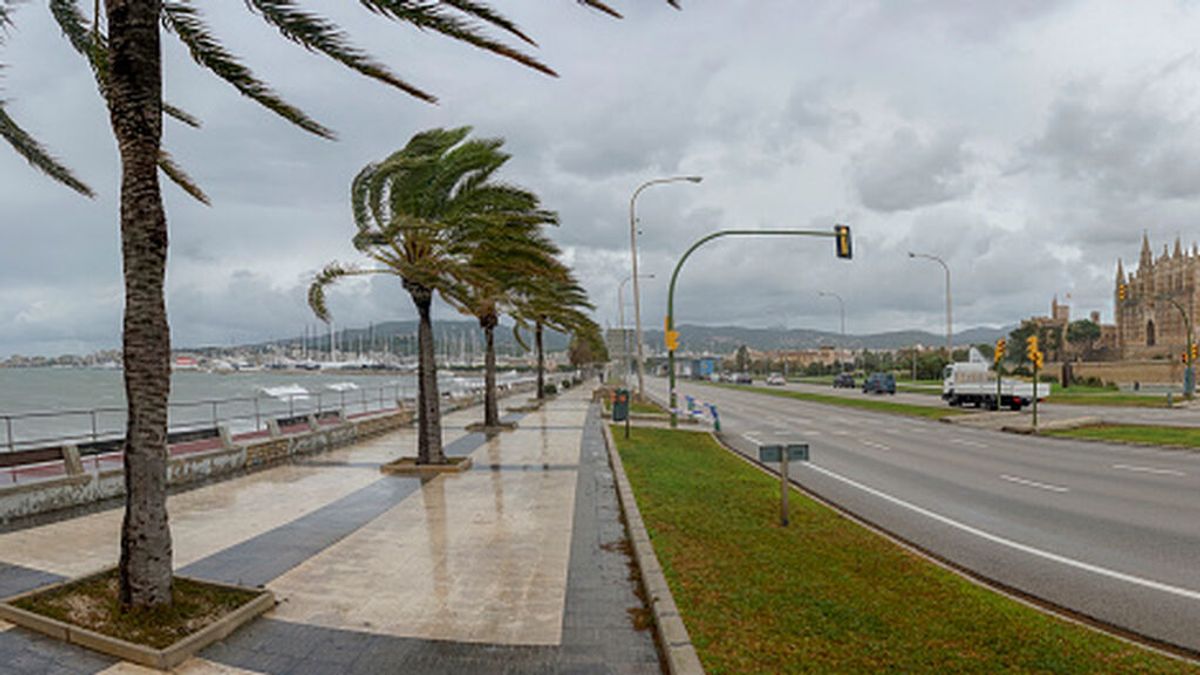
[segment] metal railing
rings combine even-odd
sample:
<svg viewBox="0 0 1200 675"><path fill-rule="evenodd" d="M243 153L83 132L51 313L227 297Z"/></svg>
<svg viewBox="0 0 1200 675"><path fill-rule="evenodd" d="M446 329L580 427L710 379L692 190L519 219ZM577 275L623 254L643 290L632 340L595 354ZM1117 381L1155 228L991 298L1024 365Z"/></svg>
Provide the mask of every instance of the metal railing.
<svg viewBox="0 0 1200 675"><path fill-rule="evenodd" d="M266 420L339 410L345 416L397 408L399 402L415 398L415 393L399 383L379 387L292 393L275 396L263 393L253 396L168 403L169 431L173 433L226 425L233 434L267 430ZM14 452L20 450L67 444L91 443L124 438L127 410L123 407L96 407L98 408L0 414L0 429L3 433L1 451Z"/></svg>

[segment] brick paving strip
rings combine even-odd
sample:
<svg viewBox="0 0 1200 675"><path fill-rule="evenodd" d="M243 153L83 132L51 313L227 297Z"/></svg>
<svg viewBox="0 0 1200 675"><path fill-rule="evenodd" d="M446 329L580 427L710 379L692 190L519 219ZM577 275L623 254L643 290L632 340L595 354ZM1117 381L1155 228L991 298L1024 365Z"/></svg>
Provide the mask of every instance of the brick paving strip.
<svg viewBox="0 0 1200 675"><path fill-rule="evenodd" d="M672 675L703 675L704 670L674 600L654 550L609 427L605 426L603 430L610 461L614 471L617 490L627 532L640 573L642 586L654 617L655 629L660 646L663 650L668 671Z"/></svg>
<svg viewBox="0 0 1200 675"><path fill-rule="evenodd" d="M374 476L367 469L394 454L369 447L325 454L308 468L303 463L262 472L280 471L269 492L292 500L314 472L331 472L352 489L321 491L322 504L295 511L287 521L267 517L271 528L239 531L239 540L214 536L222 544L206 553L185 555L181 570L202 578L268 585L286 599L274 613L210 648L178 671L185 673L571 672L588 673L658 673L661 667L652 634L634 629L628 611L641 605L629 576L629 559L617 546L623 538L617 497L596 407L572 391L522 419L520 430L492 438L468 433L447 446L449 455L473 454L477 467L463 475L425 480ZM380 542L409 557L440 543L444 547L424 583L440 593L450 609L487 608L486 621L465 617L479 634L463 633L464 617L443 612L445 634L404 635L405 626L347 625L329 609L344 589L330 587L330 597L305 597L312 584L290 584L310 573L364 564L354 553L367 551ZM130 673L143 671L0 624L0 672ZM0 535L0 575L0 592L21 590L76 573L62 548L42 556L47 565L33 565L38 555L10 557L5 538L21 534ZM405 555L364 562L375 576L362 586L372 599L392 593L405 581ZM204 533L256 517L253 500L239 511L222 502L216 508L228 523L191 524ZM203 487L199 503L238 501L237 485ZM399 432L385 443L411 452L411 432ZM399 543L371 537L376 530L383 534L404 532ZM46 542L43 537L28 536L10 541L28 546ZM514 623L531 631L531 638L503 628ZM268 489L252 479L240 488L252 492ZM77 533L79 528L60 523L58 535ZM549 536L541 532L543 523L556 524ZM308 613L312 621L283 617ZM190 533L181 531L176 538L182 545ZM171 513L186 523L190 514ZM190 518L211 515L202 509ZM413 530L414 516L424 520Z"/></svg>

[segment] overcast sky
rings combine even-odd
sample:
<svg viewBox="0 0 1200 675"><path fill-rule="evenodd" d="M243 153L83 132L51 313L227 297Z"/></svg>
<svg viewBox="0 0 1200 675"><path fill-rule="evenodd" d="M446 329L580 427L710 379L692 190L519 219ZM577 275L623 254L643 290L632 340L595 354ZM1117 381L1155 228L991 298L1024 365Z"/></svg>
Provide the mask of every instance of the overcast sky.
<svg viewBox="0 0 1200 675"><path fill-rule="evenodd" d="M953 270L955 328L1013 323L1032 314L1045 314L1055 293L1081 316L1096 308L1111 322L1115 260L1135 266L1142 232L1148 231L1157 254L1179 234L1188 246L1200 236L1200 6L1190 1L913 0L902 1L685 0L682 13L652 0L614 0L627 17L619 22L565 0L494 1L539 42L536 54L562 75L551 79L502 59L370 15L357 3L337 3L335 18L371 53L442 100L431 106L361 77L285 41L236 2L200 3L226 44L288 99L340 133L337 143L314 138L286 124L193 65L173 38L166 37L166 97L205 120L201 131L167 122L166 145L210 194L214 206L204 207L165 185L171 236L168 300L175 345L223 344L296 334L314 321L303 300L311 274L331 260L355 261L347 187L357 169L400 148L413 133L434 126L474 125L477 135L504 137L513 158L502 177L538 192L563 218L554 235L592 296L601 325L616 323L618 282L629 272L628 198L639 182L663 175L702 174L705 182L653 187L639 197L641 268L657 277L642 284L644 324L661 326L671 266L694 239L721 227L854 227L855 260L835 260L832 241L811 239L722 239L694 255L681 275L676 321L837 330L838 304L817 291L837 291L846 299L848 333L914 328L944 331L943 273L933 261L908 259L909 250L941 255ZM0 59L6 66L0 86L13 114L99 191L90 201L54 184L0 144L0 355L87 351L119 344L121 288L117 219L117 153L88 69L61 37L41 0L20 4ZM369 283L347 283L331 295L330 308L339 326L415 317L411 303L397 280L381 278Z"/></svg>

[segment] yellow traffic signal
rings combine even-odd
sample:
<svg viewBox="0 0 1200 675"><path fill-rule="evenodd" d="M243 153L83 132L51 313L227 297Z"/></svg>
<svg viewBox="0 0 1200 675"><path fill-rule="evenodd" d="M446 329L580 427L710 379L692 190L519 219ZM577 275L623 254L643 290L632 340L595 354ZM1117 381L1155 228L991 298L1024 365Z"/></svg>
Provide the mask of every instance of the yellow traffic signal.
<svg viewBox="0 0 1200 675"><path fill-rule="evenodd" d="M1005 338L1001 338L996 341L994 359L997 364L1001 362L1005 356L1007 343Z"/></svg>
<svg viewBox="0 0 1200 675"><path fill-rule="evenodd" d="M852 259L852 247L850 227L845 225L835 225L834 229L836 238L836 253L838 258L848 259Z"/></svg>
<svg viewBox="0 0 1200 675"><path fill-rule="evenodd" d="M1035 355L1039 352L1038 338L1036 335L1032 335L1027 338L1026 345L1026 354L1028 359L1032 361L1035 360Z"/></svg>
<svg viewBox="0 0 1200 675"><path fill-rule="evenodd" d="M1118 296L1119 300L1124 301L1127 296L1127 287L1125 283L1120 283L1118 286Z"/></svg>
<svg viewBox="0 0 1200 675"><path fill-rule="evenodd" d="M1035 354L1035 358L1033 360L1035 370L1039 370L1043 369L1044 365L1044 354L1040 351Z"/></svg>
<svg viewBox="0 0 1200 675"><path fill-rule="evenodd" d="M1181 363L1185 364L1185 366L1188 362L1188 356L1189 356L1187 351L1185 351L1181 353Z"/></svg>
<svg viewBox="0 0 1200 675"><path fill-rule="evenodd" d="M668 351L677 351L679 344L679 339L680 335L678 331L668 330L665 334L665 344Z"/></svg>

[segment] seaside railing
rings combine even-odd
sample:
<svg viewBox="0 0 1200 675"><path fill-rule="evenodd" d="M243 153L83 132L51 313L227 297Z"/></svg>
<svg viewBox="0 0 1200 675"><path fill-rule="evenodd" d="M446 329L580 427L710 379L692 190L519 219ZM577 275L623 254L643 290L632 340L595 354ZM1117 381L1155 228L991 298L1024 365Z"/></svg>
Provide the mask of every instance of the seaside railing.
<svg viewBox="0 0 1200 675"><path fill-rule="evenodd" d="M177 433L225 425L234 434L267 430L267 420L338 411L344 416L396 408L399 402L415 398L415 392L398 383L378 387L291 393L272 395L264 392L254 396L190 401L173 401L168 404L169 432ZM124 437L127 411L124 407L95 407L97 408L13 413L0 413L0 452L10 452L43 447L118 440Z"/></svg>

